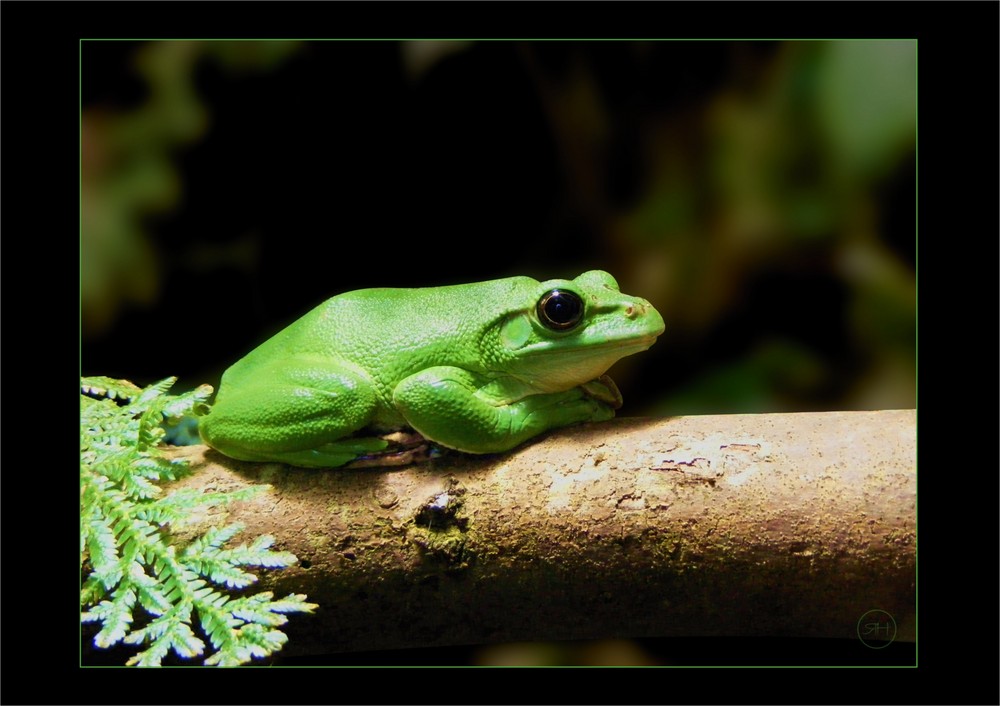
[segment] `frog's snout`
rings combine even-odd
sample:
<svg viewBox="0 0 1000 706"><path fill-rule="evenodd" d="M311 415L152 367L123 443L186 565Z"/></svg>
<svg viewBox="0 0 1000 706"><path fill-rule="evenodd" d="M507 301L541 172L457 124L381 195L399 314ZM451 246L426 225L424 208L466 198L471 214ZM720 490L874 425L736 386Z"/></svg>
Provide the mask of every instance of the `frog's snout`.
<svg viewBox="0 0 1000 706"><path fill-rule="evenodd" d="M662 334L665 329L665 325L661 315L647 300L639 297L633 297L628 305L624 308L624 314L626 318L632 321L639 320L643 320L647 321L651 332L655 330L655 336Z"/></svg>
<svg viewBox="0 0 1000 706"><path fill-rule="evenodd" d="M650 315L659 315L655 308L646 300L641 298L635 297L631 301L626 307L624 312L626 317L630 319L635 319L644 317Z"/></svg>
<svg viewBox="0 0 1000 706"><path fill-rule="evenodd" d="M646 315L649 310L653 310L651 304L645 300L640 298L636 298L624 309L625 316L630 319L635 319Z"/></svg>

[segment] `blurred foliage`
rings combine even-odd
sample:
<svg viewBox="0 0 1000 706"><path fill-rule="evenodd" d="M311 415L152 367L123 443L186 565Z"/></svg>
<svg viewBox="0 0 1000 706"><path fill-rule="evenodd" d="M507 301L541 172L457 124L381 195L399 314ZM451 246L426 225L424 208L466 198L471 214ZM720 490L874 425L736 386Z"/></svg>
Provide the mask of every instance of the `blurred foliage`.
<svg viewBox="0 0 1000 706"><path fill-rule="evenodd" d="M638 643L627 640L596 640L592 641L569 641L549 643L534 642L528 643L508 643L481 647L474 653L473 664L484 666L649 666L659 664L658 659L640 647Z"/></svg>
<svg viewBox="0 0 1000 706"><path fill-rule="evenodd" d="M106 332L114 323L123 304L150 306L160 297L163 269L158 251L146 230L147 217L175 209L183 191L183 180L174 161L176 149L202 138L210 116L193 86L194 69L202 60L213 59L231 71L256 70L272 67L297 48L295 42L153 42L140 45L132 57L134 70L142 82L145 99L139 106L122 109L105 105L86 106L81 115L81 327L86 338ZM84 67L82 82L90 80Z"/></svg>
<svg viewBox="0 0 1000 706"><path fill-rule="evenodd" d="M667 329L688 338L711 339L714 330L735 312L744 311L746 340L733 339L733 357L717 349L710 354L720 362L659 407L662 413L793 410L820 404L827 388L838 388L827 406L858 407L910 407L915 405L915 271L911 259L916 233L895 252L883 231L886 208L878 189L895 170L906 170L915 150L915 45L911 42L803 42L782 44L761 69L736 77L690 114L666 116L643 132L651 171L647 187L634 208L618 215L610 228L624 253L640 253L641 291L666 310ZM846 301L846 322L830 317L840 313L820 298L810 307L810 290L818 286L840 290ZM811 329L824 327L845 338L817 348L809 343ZM867 372L840 371L830 366L839 348ZM784 291L764 296L759 306L746 299L777 283ZM777 336L774 321L791 317ZM793 372L803 364L812 371L806 376ZM795 343L783 339L796 334L808 340ZM892 385L870 384L890 375ZM915 194L901 206L915 209Z"/></svg>

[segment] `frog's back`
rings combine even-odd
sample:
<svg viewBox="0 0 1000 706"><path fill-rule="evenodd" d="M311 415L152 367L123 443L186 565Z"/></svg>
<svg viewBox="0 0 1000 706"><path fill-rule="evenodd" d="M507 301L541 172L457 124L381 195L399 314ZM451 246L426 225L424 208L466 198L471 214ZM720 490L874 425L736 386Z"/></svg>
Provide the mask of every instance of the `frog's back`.
<svg viewBox="0 0 1000 706"><path fill-rule="evenodd" d="M528 277L512 277L473 284L410 289L402 288L375 288L352 291L330 298L256 348L228 371L227 375L237 377L279 360L308 357L346 362L362 369L387 384L415 371L435 365L457 365L476 370L481 364L481 337L496 321L506 316L516 303L529 300L537 281Z"/></svg>
<svg viewBox="0 0 1000 706"><path fill-rule="evenodd" d="M526 300L538 282L528 277L513 277L473 284L410 289L390 288L363 289L336 296L326 301L309 315L315 317L306 326L318 335L314 341L307 334L300 343L306 347L320 346L315 352L344 356L358 363L368 360L407 359L417 370L432 364L478 364L480 338L484 332L510 312L514 302Z"/></svg>

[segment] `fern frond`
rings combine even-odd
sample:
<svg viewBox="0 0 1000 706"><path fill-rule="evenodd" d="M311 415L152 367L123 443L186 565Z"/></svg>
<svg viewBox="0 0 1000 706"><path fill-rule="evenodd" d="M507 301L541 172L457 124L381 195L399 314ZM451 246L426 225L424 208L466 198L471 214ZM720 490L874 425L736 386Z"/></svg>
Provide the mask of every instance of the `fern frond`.
<svg viewBox="0 0 1000 706"><path fill-rule="evenodd" d="M249 546L244 543L238 547L230 549L219 549L242 529L242 524L234 523L227 527L207 532L204 536L193 542L185 549L184 555L187 562L192 565L197 565L199 573L210 578L213 582L233 588L243 588L257 581L256 576L236 568L240 566L256 566L268 568L283 568L294 564L298 560L293 553L270 551L274 538L268 535L260 536Z"/></svg>
<svg viewBox="0 0 1000 706"><path fill-rule="evenodd" d="M85 395L90 395L113 400L120 399L127 401L134 399L141 393L141 388L126 380L119 380L102 376L94 377L81 377L81 392Z"/></svg>
<svg viewBox="0 0 1000 706"><path fill-rule="evenodd" d="M287 619L284 614L270 611L270 605L273 594L269 592L264 592L231 602L230 608L234 616L248 623L256 623L271 626L278 626L286 623Z"/></svg>
<svg viewBox="0 0 1000 706"><path fill-rule="evenodd" d="M162 414L169 419L177 419L192 411L197 413L207 402L213 391L212 387L208 385L202 385L194 390L169 398L167 402L162 409Z"/></svg>
<svg viewBox="0 0 1000 706"><path fill-rule="evenodd" d="M298 559L290 552L278 552L268 550L274 541L274 537L267 535L261 535L249 546L243 544L236 548L220 552L220 556L235 565L252 566L258 566L268 568L283 568L294 564Z"/></svg>
<svg viewBox="0 0 1000 706"><path fill-rule="evenodd" d="M185 555L190 556L204 555L208 550L216 550L231 539L237 534L242 531L244 527L242 523L232 523L224 527L214 527L209 529L199 538L191 543L185 550Z"/></svg>
<svg viewBox="0 0 1000 706"><path fill-rule="evenodd" d="M154 408L150 408L141 414L139 418L139 423L136 449L140 452L145 452L149 449L158 445L161 441L165 433L163 428L160 423L162 419L162 415L158 409Z"/></svg>
<svg viewBox="0 0 1000 706"><path fill-rule="evenodd" d="M93 568L93 574L99 578L108 590L113 589L120 577L120 571L118 567L118 547L115 534L107 518L97 517L85 523L87 539L88 560ZM117 578L110 578L118 573Z"/></svg>
<svg viewBox="0 0 1000 706"><path fill-rule="evenodd" d="M173 606L165 597L158 581L146 572L144 557L140 556L141 552L136 551L131 558L132 562L129 568L128 577L135 591L140 605L151 615L160 616L169 611Z"/></svg>
<svg viewBox="0 0 1000 706"><path fill-rule="evenodd" d="M201 492L191 489L182 489L174 491L169 495L153 503L149 503L148 507L168 511L176 510L183 511L190 511L197 508L207 509L228 504L237 501L246 501L270 489L270 485L257 485L226 492Z"/></svg>
<svg viewBox="0 0 1000 706"><path fill-rule="evenodd" d="M236 631L236 638L233 642L219 650L216 654L205 660L205 665L235 666L246 662L255 657L263 657L282 648L288 637L283 632L276 630L266 630L257 624L248 624Z"/></svg>
<svg viewBox="0 0 1000 706"><path fill-rule="evenodd" d="M119 451L110 453L99 463L94 464L93 468L94 472L107 478L114 483L129 498L136 500L145 500L159 496L162 491L148 479L148 472L144 472L146 464L137 464L134 453Z"/></svg>
<svg viewBox="0 0 1000 706"><path fill-rule="evenodd" d="M207 645L191 627L194 614L215 651L205 664L236 665L275 652L288 639L275 627L286 623L285 612L311 612L316 606L295 595L276 602L268 592L233 599L215 587L242 588L258 580L241 566L284 567L297 562L293 553L272 551L273 537L265 536L234 548L225 547L242 528L238 523L211 529L181 548L166 543L163 526L183 524L193 512L255 496L270 486L254 486L234 492L204 493L182 489L165 495L157 483L181 477L190 472L184 460L166 460L155 446L162 437L162 418L182 416L206 401L212 390L208 385L176 397L165 394L175 380L171 377L142 390L124 381L90 378L81 380L81 390L93 394L97 389L111 391L125 406L108 399L81 401L81 569L86 572L81 588L82 621L102 623L94 643L103 648L122 642L132 645L149 645L129 660L128 665L157 666L171 650L185 659L203 655ZM132 629L135 609L141 608L152 618L144 627Z"/></svg>
<svg viewBox="0 0 1000 706"><path fill-rule="evenodd" d="M304 612L311 612L319 605L306 602L307 596L304 594L290 594L283 599L272 601L269 605L269 611L281 613Z"/></svg>
<svg viewBox="0 0 1000 706"><path fill-rule="evenodd" d="M136 456L131 464L132 473L152 481L175 480L171 476L178 470L178 466L167 459L160 457L156 457Z"/></svg>
<svg viewBox="0 0 1000 706"><path fill-rule="evenodd" d="M82 615L82 621L101 620L104 625L95 638L95 645L106 648L112 646L122 640L127 634L133 619L133 610L136 600L135 591L129 586L123 586L113 593L111 601L103 601L92 610Z"/></svg>
<svg viewBox="0 0 1000 706"><path fill-rule="evenodd" d="M153 524L160 525L181 521L189 514L190 508L186 506L178 506L174 503L154 501L135 506L131 511L133 517ZM171 499L168 495L165 500Z"/></svg>
<svg viewBox="0 0 1000 706"><path fill-rule="evenodd" d="M141 651L126 661L126 666L141 666L145 667L156 666L160 666L163 658L168 654L172 646L172 643L169 637L162 637L152 640L152 644L148 649ZM142 640L131 641L130 644L141 644Z"/></svg>
<svg viewBox="0 0 1000 706"><path fill-rule="evenodd" d="M98 603L107 594L101 581L97 576L92 574L83 584L81 588L81 606L93 605Z"/></svg>
<svg viewBox="0 0 1000 706"><path fill-rule="evenodd" d="M217 561L202 560L201 565L201 572L218 585L223 585L229 588L241 589L251 585L258 580L254 574L241 570L223 560Z"/></svg>
<svg viewBox="0 0 1000 706"><path fill-rule="evenodd" d="M162 397L173 385L178 378L172 376L164 379L152 384L141 390L141 392L135 400L134 406L141 408L148 408L153 406L153 402L158 398Z"/></svg>
<svg viewBox="0 0 1000 706"><path fill-rule="evenodd" d="M201 655L206 644L194 634L190 626L190 606L183 609L171 612L155 619L145 628L135 631L125 638L127 644L140 644L146 641L151 642L150 647L129 659L125 664L141 666L160 666L163 658L172 650L181 657L190 658Z"/></svg>
<svg viewBox="0 0 1000 706"><path fill-rule="evenodd" d="M191 473L188 463L182 459L168 459L157 456L150 458L143 458L141 463L138 464L140 468L149 473L151 478L155 474L155 480L160 482L167 481L174 481L187 476Z"/></svg>

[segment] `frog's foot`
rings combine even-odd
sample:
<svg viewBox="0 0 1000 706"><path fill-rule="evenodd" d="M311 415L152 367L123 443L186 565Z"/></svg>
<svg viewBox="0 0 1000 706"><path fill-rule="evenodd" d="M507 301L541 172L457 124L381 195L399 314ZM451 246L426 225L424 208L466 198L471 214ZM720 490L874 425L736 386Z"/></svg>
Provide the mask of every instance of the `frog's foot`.
<svg viewBox="0 0 1000 706"><path fill-rule="evenodd" d="M592 381L590 389L582 385L563 392L529 396L505 408L509 418L508 422L512 431L530 434L528 438L549 429L562 427L582 422L594 422L605 421L615 416L614 407L606 403L609 393L608 388L600 386L599 381Z"/></svg>
<svg viewBox="0 0 1000 706"><path fill-rule="evenodd" d="M436 451L430 444L424 443L419 446L399 451L390 451L362 456L348 463L343 467L352 469L357 468L406 466L412 464L423 463L438 455Z"/></svg>
<svg viewBox="0 0 1000 706"><path fill-rule="evenodd" d="M345 466L348 468L358 468L384 466L400 466L426 462L436 455L435 450L423 436L413 430L398 430L377 437L386 443L385 448L373 453L367 454L357 458Z"/></svg>
<svg viewBox="0 0 1000 706"><path fill-rule="evenodd" d="M594 380L580 385L580 387L587 396L605 404L612 409L620 409L623 404L623 398L617 386L611 378L605 374Z"/></svg>

